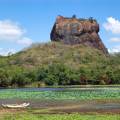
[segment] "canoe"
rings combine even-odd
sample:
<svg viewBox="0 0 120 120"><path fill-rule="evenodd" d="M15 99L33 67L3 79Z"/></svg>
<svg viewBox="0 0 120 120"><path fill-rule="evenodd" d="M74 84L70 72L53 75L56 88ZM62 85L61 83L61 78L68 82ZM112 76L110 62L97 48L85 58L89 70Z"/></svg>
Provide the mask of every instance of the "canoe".
<svg viewBox="0 0 120 120"><path fill-rule="evenodd" d="M25 108L29 106L31 104L29 103L25 103L21 104L2 104L3 107L8 108Z"/></svg>

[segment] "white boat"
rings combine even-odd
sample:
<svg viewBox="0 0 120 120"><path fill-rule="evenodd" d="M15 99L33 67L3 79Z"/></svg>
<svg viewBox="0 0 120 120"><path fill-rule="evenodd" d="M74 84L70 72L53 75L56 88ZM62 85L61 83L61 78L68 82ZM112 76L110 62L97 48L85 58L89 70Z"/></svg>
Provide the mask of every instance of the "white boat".
<svg viewBox="0 0 120 120"><path fill-rule="evenodd" d="M8 108L25 108L29 106L31 104L29 103L25 103L21 104L2 104L3 107Z"/></svg>

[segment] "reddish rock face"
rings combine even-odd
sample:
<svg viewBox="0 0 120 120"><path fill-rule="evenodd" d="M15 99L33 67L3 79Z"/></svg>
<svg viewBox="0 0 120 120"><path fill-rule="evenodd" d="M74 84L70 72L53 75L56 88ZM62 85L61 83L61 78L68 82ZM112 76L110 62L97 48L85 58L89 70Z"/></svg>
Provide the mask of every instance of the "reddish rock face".
<svg viewBox="0 0 120 120"><path fill-rule="evenodd" d="M66 44L74 45L77 44L81 44L93 47L98 49L102 51L104 52L102 53L108 54L108 52L100 38L98 33L99 31L99 25L96 20L92 19L93 18L87 19L78 19L74 17L75 18L66 18L62 16L58 16L51 32L51 35L50 36L52 41L60 41Z"/></svg>

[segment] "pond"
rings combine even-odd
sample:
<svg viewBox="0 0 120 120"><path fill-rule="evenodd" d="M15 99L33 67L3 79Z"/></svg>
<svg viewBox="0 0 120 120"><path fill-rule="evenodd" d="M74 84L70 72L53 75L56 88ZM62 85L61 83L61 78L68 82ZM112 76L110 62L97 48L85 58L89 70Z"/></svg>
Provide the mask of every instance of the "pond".
<svg viewBox="0 0 120 120"><path fill-rule="evenodd" d="M34 88L20 88L6 89L2 89L1 87L0 92L3 91L10 91L8 90L13 91L24 91L28 92L26 91L30 92L37 91L35 92L39 91L37 92L42 91L76 91L74 90L81 91L95 91L102 90L100 91L107 90L120 90L120 86L93 86L95 87L87 85L86 86L84 85L82 86L73 86L59 87L48 87Z"/></svg>
<svg viewBox="0 0 120 120"><path fill-rule="evenodd" d="M98 111L99 112L103 111L110 112L108 111L115 112L120 112L120 88L119 86L117 87L84 87L80 88L76 87L71 87L53 88L28 88L10 89L0 89L0 104L4 103L17 103L30 102L30 107L35 108L49 108L54 112L94 112Z"/></svg>
<svg viewBox="0 0 120 120"><path fill-rule="evenodd" d="M118 99L119 101L120 97L120 88L118 87L114 87L94 88L89 87L87 88L74 88L66 87L68 88L64 87L66 88L28 88L12 89L1 89L0 92L0 99L9 99L13 98L20 99L33 99L52 100L50 99L59 100L85 100L102 99Z"/></svg>

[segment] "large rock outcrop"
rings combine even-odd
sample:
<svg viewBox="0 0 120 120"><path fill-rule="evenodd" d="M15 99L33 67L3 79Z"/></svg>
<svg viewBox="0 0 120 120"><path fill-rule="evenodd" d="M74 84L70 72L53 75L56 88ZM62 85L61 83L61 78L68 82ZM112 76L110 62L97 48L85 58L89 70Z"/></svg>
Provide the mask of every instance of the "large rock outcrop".
<svg viewBox="0 0 120 120"><path fill-rule="evenodd" d="M93 47L98 49L102 51L104 52L102 53L108 54L108 52L101 39L98 33L99 31L99 25L96 20L92 19L94 18L84 19L78 19L74 16L71 18L66 18L62 16L58 16L51 32L51 35L50 36L52 41L60 41L66 44L74 45L77 44L81 44Z"/></svg>

